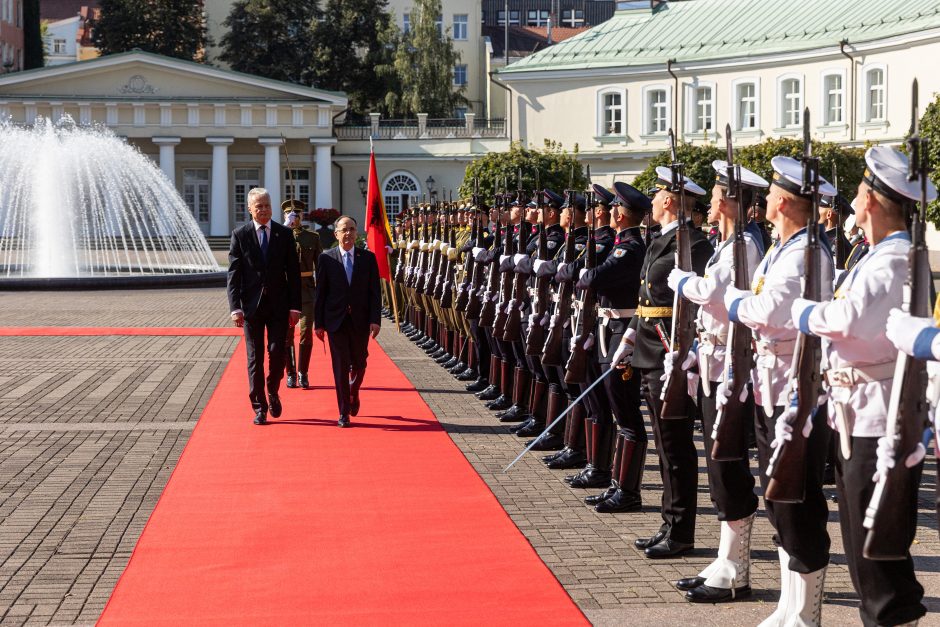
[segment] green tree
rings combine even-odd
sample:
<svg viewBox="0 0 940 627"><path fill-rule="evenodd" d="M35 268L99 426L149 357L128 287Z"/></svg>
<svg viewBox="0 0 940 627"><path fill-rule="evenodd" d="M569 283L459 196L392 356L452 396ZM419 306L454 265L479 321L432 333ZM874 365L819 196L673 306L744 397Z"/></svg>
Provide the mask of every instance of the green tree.
<svg viewBox="0 0 940 627"><path fill-rule="evenodd" d="M853 198L864 169L864 148L844 148L835 143L813 141L813 154L820 156L820 169L822 176L832 180L833 163L837 165L840 192L849 199ZM751 170L769 181L772 175L771 159L778 155L798 158L803 152L802 140L770 138L760 143L736 148L734 156L736 163ZM677 148L677 157L685 166L686 175L710 193L715 181L715 172L711 165L713 161L726 158L726 151L714 145L700 145L680 144ZM664 151L653 158L648 166L635 180L633 185L644 191L656 182L655 167L671 164L670 151Z"/></svg>
<svg viewBox="0 0 940 627"><path fill-rule="evenodd" d="M23 5L24 53L24 65L23 69L28 70L43 67L45 62L45 50L40 19L40 13L39 0L25 0Z"/></svg>
<svg viewBox="0 0 940 627"><path fill-rule="evenodd" d="M135 49L188 60L203 61L207 42L207 32L203 14L202 3L177 0L100 0L100 14L94 25L94 43L103 55L119 53Z"/></svg>
<svg viewBox="0 0 940 627"><path fill-rule="evenodd" d="M227 31L220 43L223 50L220 56L221 60L230 65L234 70L283 81L309 85L310 73L315 45L312 27L319 14L316 0L237 0L223 24Z"/></svg>
<svg viewBox="0 0 940 627"><path fill-rule="evenodd" d="M574 172L573 184L574 188L583 190L587 188L588 180L577 157L577 153L567 153L560 144L546 140L544 149L540 150L524 148L519 142L514 142L507 152L492 152L475 160L467 167L464 179L459 189L459 196L468 198L473 192L474 180L478 180L480 195L489 202L493 200L495 192L504 188L503 182L506 178L508 188L514 191L517 187L517 176L521 167L523 180L523 188L529 192L535 189L537 172L539 188L543 189L547 188L560 193L572 185L571 177Z"/></svg>
<svg viewBox="0 0 940 627"><path fill-rule="evenodd" d="M449 28L445 30L438 26L441 15L441 0L415 0L411 14L411 30L400 37L394 61L394 68L400 82L400 90L387 92L385 100L386 108L391 115L402 116L412 116L418 113L426 113L431 117L453 117L456 107L468 105L463 86L455 88L453 84L453 71L461 56L454 49Z"/></svg>
<svg viewBox="0 0 940 627"><path fill-rule="evenodd" d="M931 172L931 181L940 188L940 95L938 95L927 107L920 121L921 129L921 135L928 140L928 161ZM940 228L940 201L935 200L928 205L927 217L936 227Z"/></svg>

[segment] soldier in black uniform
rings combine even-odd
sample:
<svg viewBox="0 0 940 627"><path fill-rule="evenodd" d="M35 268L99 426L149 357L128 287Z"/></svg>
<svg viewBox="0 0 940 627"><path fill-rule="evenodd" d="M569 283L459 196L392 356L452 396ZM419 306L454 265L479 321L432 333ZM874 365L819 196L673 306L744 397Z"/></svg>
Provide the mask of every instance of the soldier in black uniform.
<svg viewBox="0 0 940 627"><path fill-rule="evenodd" d="M479 315L468 316L473 349L476 353L476 371L468 370L457 376L458 380L471 382L466 387L467 391L476 392L484 390L489 384L488 379L490 375L491 352L484 328L479 325ZM488 229L484 234L482 248L476 248L476 242L467 242L471 247L467 254L473 256L475 263L485 264L477 259L483 259L487 252L494 244L494 236ZM487 217L488 207L481 201L475 209L479 214L484 223L480 228L485 228L488 224ZM469 289L478 293L485 287L486 275L484 271L483 276L484 285L470 284Z"/></svg>
<svg viewBox="0 0 940 627"><path fill-rule="evenodd" d="M501 396L502 376L502 355L500 347L496 342L491 327L481 326L484 338L489 348L490 354L486 387L480 390L477 385L467 386L467 390L476 392L476 396L482 400L487 401L493 400ZM500 225L505 226L508 222L508 212L503 210L499 197L490 211L492 246L487 250L479 254L477 260L487 266L486 276L488 277L491 264L499 264L499 258L503 253L503 239L495 236L499 231ZM486 284L480 288L484 293L484 298L493 296L485 294ZM485 277L484 284L489 280Z"/></svg>
<svg viewBox="0 0 940 627"><path fill-rule="evenodd" d="M821 196L819 203L819 223L825 225L825 232L833 257L837 260L836 270L843 270L847 269L844 264L840 265L838 251L841 245L847 258L851 250L851 246L842 229L837 227L842 226L849 215L854 215L854 210L849 203L840 193L835 196Z"/></svg>
<svg viewBox="0 0 940 627"><path fill-rule="evenodd" d="M658 166L659 190L652 202L652 220L662 226L661 235L652 241L646 253L642 270L638 310L628 327L634 331L626 334L611 363L616 364L629 357L635 371L639 371L651 417L654 435L659 452L660 470L663 481L662 513L663 525L653 537L637 539L634 545L650 558L664 558L685 554L694 548L695 519L697 509L698 459L693 439L693 416L697 413L692 399L688 397L688 419L661 419L662 402L660 398L663 386L665 347L656 330L657 323L669 333L675 292L667 286L667 277L675 266L679 203L683 202L688 216L697 196L704 196L706 191L686 177L683 196L671 189L671 170ZM692 269L701 276L713 251L705 235L698 229L690 228Z"/></svg>
<svg viewBox="0 0 940 627"><path fill-rule="evenodd" d="M611 367L611 359L619 346L629 323L636 310L640 285L640 273L646 250L645 242L639 226L652 205L646 195L626 183L614 183L616 197L612 202L612 223L618 231L611 253L598 267L583 274L579 281L579 286L593 286L597 292L599 309L597 336L600 355L600 367L602 371ZM644 467L648 440L641 410L640 377L629 368L604 378L604 390L618 427L609 488L599 495L587 497L584 501L601 513L639 511L642 505L640 487Z"/></svg>

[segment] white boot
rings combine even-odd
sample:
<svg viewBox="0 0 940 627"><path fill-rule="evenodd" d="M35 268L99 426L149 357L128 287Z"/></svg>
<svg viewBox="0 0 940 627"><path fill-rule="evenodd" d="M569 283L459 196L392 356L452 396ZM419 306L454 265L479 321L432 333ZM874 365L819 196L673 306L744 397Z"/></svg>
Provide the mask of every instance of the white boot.
<svg viewBox="0 0 940 627"><path fill-rule="evenodd" d="M786 627L819 627L821 620L822 601L825 575L827 567L807 574L799 573L791 573L791 586L790 590L791 600L785 622Z"/></svg>
<svg viewBox="0 0 940 627"><path fill-rule="evenodd" d="M770 616L760 623L758 627L784 627L786 624L786 620L791 602L791 572L788 567L789 559L788 553L782 548L778 546L778 554L780 565L780 597L777 608Z"/></svg>
<svg viewBox="0 0 940 627"><path fill-rule="evenodd" d="M720 539L717 559L698 575L705 578L705 585L715 588L730 589L734 599L735 591L750 587L750 548L751 532L754 520L754 514L746 518L733 521L721 521L720 526Z"/></svg>

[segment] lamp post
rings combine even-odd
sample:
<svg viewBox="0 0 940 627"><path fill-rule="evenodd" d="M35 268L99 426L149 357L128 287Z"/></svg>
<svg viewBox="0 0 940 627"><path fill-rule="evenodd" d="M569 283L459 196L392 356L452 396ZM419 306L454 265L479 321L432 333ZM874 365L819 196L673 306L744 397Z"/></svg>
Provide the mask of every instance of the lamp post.
<svg viewBox="0 0 940 627"><path fill-rule="evenodd" d="M365 198L367 193L367 181L364 176L360 176L357 182L360 191L363 198Z"/></svg>
<svg viewBox="0 0 940 627"><path fill-rule="evenodd" d="M428 193L430 199L432 204L435 204L437 192L434 188L436 182L433 177L434 176L429 175L425 182Z"/></svg>

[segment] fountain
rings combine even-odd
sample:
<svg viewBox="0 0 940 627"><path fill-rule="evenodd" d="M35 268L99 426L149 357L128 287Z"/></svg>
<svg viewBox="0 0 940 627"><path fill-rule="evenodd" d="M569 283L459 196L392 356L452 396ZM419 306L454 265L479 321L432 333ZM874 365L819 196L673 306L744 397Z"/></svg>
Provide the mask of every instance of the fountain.
<svg viewBox="0 0 940 627"><path fill-rule="evenodd" d="M173 185L149 158L103 127L78 127L67 117L56 123L39 118L31 128L0 122L0 289L33 289L159 287L223 285L225 273L220 269L195 219Z"/></svg>

